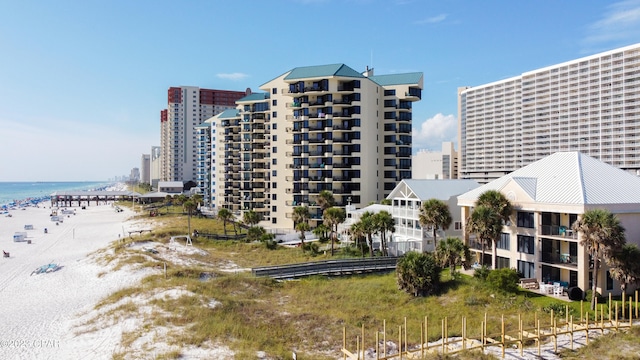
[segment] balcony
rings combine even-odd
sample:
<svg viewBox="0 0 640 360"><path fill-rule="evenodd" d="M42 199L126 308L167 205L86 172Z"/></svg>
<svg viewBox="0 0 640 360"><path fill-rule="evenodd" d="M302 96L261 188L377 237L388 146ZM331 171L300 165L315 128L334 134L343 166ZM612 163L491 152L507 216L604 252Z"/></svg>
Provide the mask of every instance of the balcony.
<svg viewBox="0 0 640 360"><path fill-rule="evenodd" d="M468 245L471 250L475 250L482 251L482 243L479 241L475 239L470 239ZM485 252L489 252L492 251L492 245L491 243L487 243L485 246Z"/></svg>
<svg viewBox="0 0 640 360"><path fill-rule="evenodd" d="M548 225L539 225L539 234L542 235L560 237L564 239L577 239L577 235L570 228L566 226Z"/></svg>
<svg viewBox="0 0 640 360"><path fill-rule="evenodd" d="M542 252L540 261L544 263L551 264L558 264L570 267L577 268L578 261L577 257L566 253L562 254L555 252Z"/></svg>

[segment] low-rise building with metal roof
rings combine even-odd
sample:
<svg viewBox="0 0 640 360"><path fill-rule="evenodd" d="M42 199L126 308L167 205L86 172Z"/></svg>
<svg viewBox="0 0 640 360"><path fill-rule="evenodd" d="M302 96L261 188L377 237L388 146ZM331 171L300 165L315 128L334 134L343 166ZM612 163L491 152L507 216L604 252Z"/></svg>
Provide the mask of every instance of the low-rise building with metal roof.
<svg viewBox="0 0 640 360"><path fill-rule="evenodd" d="M573 224L585 211L593 209L605 209L616 215L625 229L627 242L637 244L640 238L640 178L630 173L578 152L558 152L463 194L457 198L463 220L470 216L477 198L487 190L497 190L504 194L514 206L512 221L504 226L501 238L497 245L497 268L508 267L515 268L526 278L535 278L541 282L561 282L570 287L579 287L583 290L591 288L591 263L585 247L580 245L581 235L570 230ZM610 277L605 268L598 280L600 294L620 292L620 285ZM481 259L481 246L472 235L467 235L464 240ZM484 254L484 264L491 264L491 254Z"/></svg>

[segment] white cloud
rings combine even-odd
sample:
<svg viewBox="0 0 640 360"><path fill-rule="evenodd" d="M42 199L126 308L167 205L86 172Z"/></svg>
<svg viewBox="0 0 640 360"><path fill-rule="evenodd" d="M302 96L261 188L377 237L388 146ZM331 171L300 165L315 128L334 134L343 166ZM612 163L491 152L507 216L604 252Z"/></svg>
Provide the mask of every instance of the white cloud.
<svg viewBox="0 0 640 360"><path fill-rule="evenodd" d="M225 79L236 81L242 80L248 78L249 76L248 74L240 73L220 73L215 75L220 78Z"/></svg>
<svg viewBox="0 0 640 360"><path fill-rule="evenodd" d="M431 17L421 20L414 22L417 24L431 24L438 23L443 21L447 18L447 14L439 14L439 15Z"/></svg>
<svg viewBox="0 0 640 360"><path fill-rule="evenodd" d="M412 136L413 148L415 150L423 149L436 150L441 150L441 143L449 141L457 142L457 118L453 115L443 115L441 112L425 120L417 126L413 126Z"/></svg>
<svg viewBox="0 0 640 360"><path fill-rule="evenodd" d="M611 42L622 42L631 41L635 42L640 35L640 0L628 0L615 3L609 6L601 19L588 26L587 35L583 42L589 44L593 44Z"/></svg>

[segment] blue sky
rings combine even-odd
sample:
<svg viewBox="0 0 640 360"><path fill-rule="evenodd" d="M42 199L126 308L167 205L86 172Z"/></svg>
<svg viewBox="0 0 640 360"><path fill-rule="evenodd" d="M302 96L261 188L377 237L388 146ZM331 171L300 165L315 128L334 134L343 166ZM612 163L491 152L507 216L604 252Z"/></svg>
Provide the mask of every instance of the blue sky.
<svg viewBox="0 0 640 360"><path fill-rule="evenodd" d="M52 181L101 180L127 174L134 167L139 167L141 154L150 152L151 145L159 145L159 111L166 107L167 87L184 85L233 90L257 89L265 82L297 66L343 63L359 71L372 66L377 75L417 71L424 73L423 99L414 105L414 149L440 149L442 141L456 141L457 123L457 87L474 86L514 76L526 71L640 42L640 0L614 2L586 0L491 1L401 0L145 1L66 1L0 1L0 181Z"/></svg>

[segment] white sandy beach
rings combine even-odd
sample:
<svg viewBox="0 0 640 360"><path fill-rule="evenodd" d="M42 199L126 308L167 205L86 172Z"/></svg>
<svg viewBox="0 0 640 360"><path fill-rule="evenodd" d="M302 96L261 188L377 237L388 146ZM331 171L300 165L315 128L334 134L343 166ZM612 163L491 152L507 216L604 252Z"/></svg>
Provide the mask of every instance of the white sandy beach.
<svg viewBox="0 0 640 360"><path fill-rule="evenodd" d="M119 341L119 336L94 340L89 336L75 336L71 328L78 314L91 311L96 303L114 291L136 283L143 276L132 273L125 276L97 276L104 270L87 256L92 252L105 247L129 229L135 228L135 224L127 220L133 213L128 210L118 212L110 205L96 206L94 202L85 210L75 207L76 215L65 215L64 222L57 225L49 219L51 210L47 203L38 208L32 207L10 211L11 217L4 215L0 218L0 248L10 254L9 258L3 258L0 262L0 342L0 359L20 359L109 358ZM52 261L62 267L56 272L30 275L33 270ZM31 242L13 242L13 234L17 231L26 231ZM23 230L26 223L34 226L34 230ZM49 234L43 233L46 227Z"/></svg>

